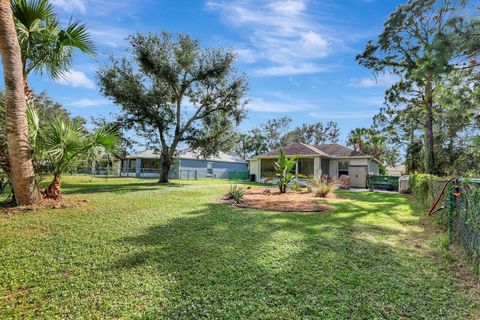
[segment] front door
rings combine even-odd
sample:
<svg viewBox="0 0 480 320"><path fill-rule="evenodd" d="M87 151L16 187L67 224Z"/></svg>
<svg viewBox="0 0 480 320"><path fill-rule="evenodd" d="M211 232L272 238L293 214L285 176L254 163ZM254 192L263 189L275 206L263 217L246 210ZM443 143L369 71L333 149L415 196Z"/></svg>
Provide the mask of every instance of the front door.
<svg viewBox="0 0 480 320"><path fill-rule="evenodd" d="M366 186L367 171L367 167L365 166L360 166L356 167L354 166L350 166L348 170L349 172L350 182L350 186L353 187L365 188Z"/></svg>

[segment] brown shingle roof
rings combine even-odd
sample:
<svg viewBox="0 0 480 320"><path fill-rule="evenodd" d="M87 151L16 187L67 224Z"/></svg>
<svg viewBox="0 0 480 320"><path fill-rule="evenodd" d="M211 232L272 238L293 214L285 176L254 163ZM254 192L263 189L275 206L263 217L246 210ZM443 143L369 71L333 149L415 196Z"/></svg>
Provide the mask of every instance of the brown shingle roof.
<svg viewBox="0 0 480 320"><path fill-rule="evenodd" d="M360 152L338 144L325 144L313 146L302 143L294 143L287 146L278 148L269 152L257 156L260 157L266 157L277 156L282 148L286 155L316 155L337 157L360 156L367 156L367 154Z"/></svg>
<svg viewBox="0 0 480 320"><path fill-rule="evenodd" d="M259 157L278 156L279 152L280 154L280 149L282 149L286 155L292 156L295 155L326 155L325 153L319 150L314 146L309 145L301 143L294 143L287 146L278 148L263 154L259 155Z"/></svg>
<svg viewBox="0 0 480 320"><path fill-rule="evenodd" d="M314 146L318 149L322 151L331 156L336 156L340 157L349 156L367 156L367 154L352 149L335 143L331 144L325 144Z"/></svg>

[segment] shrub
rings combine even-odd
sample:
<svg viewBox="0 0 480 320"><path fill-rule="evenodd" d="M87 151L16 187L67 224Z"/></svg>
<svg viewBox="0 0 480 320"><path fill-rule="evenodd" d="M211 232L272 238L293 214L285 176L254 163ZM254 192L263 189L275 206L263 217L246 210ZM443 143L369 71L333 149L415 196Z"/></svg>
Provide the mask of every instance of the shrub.
<svg viewBox="0 0 480 320"><path fill-rule="evenodd" d="M434 182L437 178L436 176L428 174L416 173L410 175L409 182L411 191L415 195L416 199L422 206L427 207L430 205L433 200L433 194Z"/></svg>
<svg viewBox="0 0 480 320"><path fill-rule="evenodd" d="M307 188L309 191L314 193L316 197L324 197L329 193L332 191L335 186L334 182L328 182L324 179L321 177L317 179L313 178L315 177L310 177L307 182Z"/></svg>
<svg viewBox="0 0 480 320"><path fill-rule="evenodd" d="M226 197L227 195L228 199L230 199L234 200L235 203L240 203L241 199L242 199L246 192L246 189L237 185L230 185L227 191Z"/></svg>

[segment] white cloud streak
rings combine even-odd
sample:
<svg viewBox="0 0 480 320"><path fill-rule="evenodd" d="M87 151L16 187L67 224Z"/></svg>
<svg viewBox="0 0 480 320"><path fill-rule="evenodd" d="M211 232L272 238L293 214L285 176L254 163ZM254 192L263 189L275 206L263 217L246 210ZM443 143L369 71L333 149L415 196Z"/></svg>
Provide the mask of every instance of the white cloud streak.
<svg viewBox="0 0 480 320"><path fill-rule="evenodd" d="M389 74L381 74L381 75L371 78L363 77L365 78L351 78L349 81L349 86L356 88L365 88L382 87L386 88L389 87L398 81L398 78L393 75Z"/></svg>
<svg viewBox="0 0 480 320"><path fill-rule="evenodd" d="M316 105L304 100L292 97L288 95L281 92L269 92L266 94L272 98L267 100L261 97L252 97L249 99L250 101L247 105L247 109L253 111L260 112L283 113L295 112L313 110L317 108Z"/></svg>
<svg viewBox="0 0 480 320"><path fill-rule="evenodd" d="M84 108L89 107L100 106L111 105L110 101L106 99L95 99L83 98L69 103L65 103L65 105L73 107Z"/></svg>
<svg viewBox="0 0 480 320"><path fill-rule="evenodd" d="M314 20L308 9L306 0L269 0L261 3L251 0L235 0L231 1L209 0L206 5L208 9L219 12L224 22L229 25L240 29L249 35L247 39L248 46L254 51L259 60L265 60L271 65L255 73L262 75L277 76L299 74L316 73L324 71L323 67L319 65L317 60L327 56L343 45L340 40L336 40L328 32L326 27L319 24L320 17L316 15Z"/></svg>
<svg viewBox="0 0 480 320"><path fill-rule="evenodd" d="M61 76L56 82L60 84L75 87L80 87L90 89L94 89L96 86L94 82L90 79L88 78L86 74L81 71L78 71L73 69Z"/></svg>
<svg viewBox="0 0 480 320"><path fill-rule="evenodd" d="M371 119L376 114L375 112L367 111L344 111L340 112L330 111L325 111L323 112L311 112L310 111L309 116L317 119L327 120L356 119Z"/></svg>
<svg viewBox="0 0 480 320"><path fill-rule="evenodd" d="M81 13L85 13L86 11L86 1L84 0L52 0L52 4L57 7L58 7L67 12L71 13L76 11L80 11Z"/></svg>

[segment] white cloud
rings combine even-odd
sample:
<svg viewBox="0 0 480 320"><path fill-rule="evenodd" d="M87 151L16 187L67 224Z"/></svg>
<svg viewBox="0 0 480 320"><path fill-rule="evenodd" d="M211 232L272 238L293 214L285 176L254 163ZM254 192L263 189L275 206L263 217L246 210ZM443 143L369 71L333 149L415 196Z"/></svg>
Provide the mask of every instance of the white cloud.
<svg viewBox="0 0 480 320"><path fill-rule="evenodd" d="M270 92L268 95L275 99L270 100L266 100L260 97L252 97L246 107L249 110L258 112L279 113L284 113L304 111L315 109L315 105L311 104L310 102L299 99L293 98L281 92Z"/></svg>
<svg viewBox="0 0 480 320"><path fill-rule="evenodd" d="M71 13L71 12L80 11L81 13L85 13L86 11L86 5L85 0L52 0L52 4L55 6L59 7L65 11Z"/></svg>
<svg viewBox="0 0 480 320"><path fill-rule="evenodd" d="M117 19L119 15L130 17L134 17L135 12L144 8L152 0L134 0L136 1L128 0L52 0L52 4L57 7L68 13L72 13L76 14L79 13L84 14L88 12L89 15L96 16L107 16L111 20L112 18Z"/></svg>
<svg viewBox="0 0 480 320"><path fill-rule="evenodd" d="M373 118L373 116L377 113L370 111L346 111L342 112L330 111L326 111L322 112L310 112L309 115L311 117L324 120L345 119L358 119Z"/></svg>
<svg viewBox="0 0 480 320"><path fill-rule="evenodd" d="M377 106L379 107L383 105L386 99L382 96L374 96L360 97L356 96L358 97L352 97L348 100L351 100L354 104L364 106Z"/></svg>
<svg viewBox="0 0 480 320"><path fill-rule="evenodd" d="M349 86L357 88L362 88L383 87L389 87L398 81L398 78L390 74L383 74L373 78L351 78L349 81Z"/></svg>
<svg viewBox="0 0 480 320"><path fill-rule="evenodd" d="M84 72L72 69L59 78L59 79L55 81L60 84L75 87L81 87L89 89L93 89L96 87L94 82L90 79L88 78Z"/></svg>
<svg viewBox="0 0 480 320"><path fill-rule="evenodd" d="M65 103L65 105L73 107L77 107L81 108L106 105L110 105L111 103L109 100L105 99L95 99L83 98L69 103Z"/></svg>
<svg viewBox="0 0 480 320"><path fill-rule="evenodd" d="M320 24L322 18L321 14L313 13L308 10L306 0L269 0L261 3L253 0L235 0L231 1L217 0L209 0L206 5L208 9L218 11L226 24L241 29L248 35L247 41L248 45L255 54L258 60L267 61L270 65L265 68L264 75L276 76L297 74L314 73L323 71L322 67L317 65L319 59L327 56L336 50L345 46L336 38L330 26Z"/></svg>
<svg viewBox="0 0 480 320"><path fill-rule="evenodd" d="M114 27L103 27L100 29L94 28L90 30L90 33L94 39L98 42L102 43L109 46L113 48L117 48L125 44L125 40L128 35L134 33L132 30L122 28Z"/></svg>
<svg viewBox="0 0 480 320"><path fill-rule="evenodd" d="M234 51L236 53L237 57L241 62L247 63L249 64L254 63L258 60L257 59L255 52L253 50L246 48L235 48Z"/></svg>
<svg viewBox="0 0 480 320"><path fill-rule="evenodd" d="M319 65L309 63L305 64L295 65L288 65L276 66L264 68L256 69L255 72L256 74L264 76L272 76L289 75L312 74L323 72L327 71L328 69Z"/></svg>

